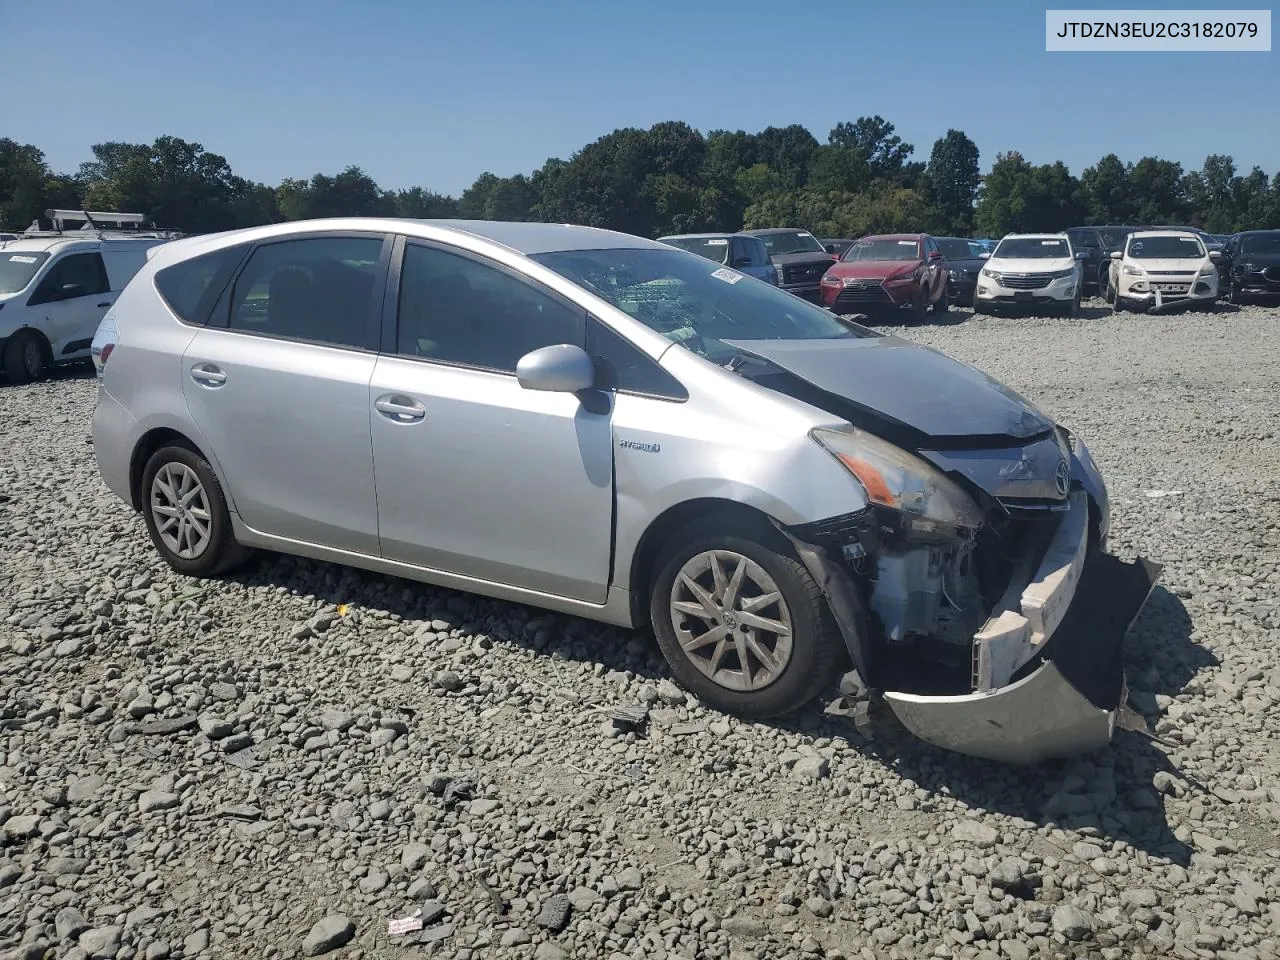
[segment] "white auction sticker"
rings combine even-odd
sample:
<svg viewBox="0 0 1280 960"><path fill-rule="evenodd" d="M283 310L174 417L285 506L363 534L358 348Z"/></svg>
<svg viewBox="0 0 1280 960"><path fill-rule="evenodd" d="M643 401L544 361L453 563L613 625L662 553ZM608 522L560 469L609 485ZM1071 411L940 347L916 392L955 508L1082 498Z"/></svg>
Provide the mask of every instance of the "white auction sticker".
<svg viewBox="0 0 1280 960"><path fill-rule="evenodd" d="M28 264L36 263L38 258L30 256L13 255L8 259L12 262L16 262Z"/></svg>
<svg viewBox="0 0 1280 960"><path fill-rule="evenodd" d="M731 284L734 284L741 280L743 275L733 270L726 268L719 268L710 275Z"/></svg>

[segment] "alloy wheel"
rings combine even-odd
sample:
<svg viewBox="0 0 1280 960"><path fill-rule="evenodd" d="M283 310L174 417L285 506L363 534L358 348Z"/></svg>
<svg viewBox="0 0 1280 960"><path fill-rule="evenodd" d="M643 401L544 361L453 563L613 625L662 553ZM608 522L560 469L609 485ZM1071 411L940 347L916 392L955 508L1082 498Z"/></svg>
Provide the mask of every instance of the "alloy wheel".
<svg viewBox="0 0 1280 960"><path fill-rule="evenodd" d="M201 556L210 545L212 528L212 516L206 492L197 474L186 463L168 462L156 473L151 486L150 507L158 535L167 548L181 559L193 560Z"/></svg>
<svg viewBox="0 0 1280 960"><path fill-rule="evenodd" d="M792 659L793 627L790 611L775 581L760 565L743 555L729 550L709 550L693 556L682 566L673 583L670 598L670 617L678 643L692 664L713 682L735 692L760 690L777 680Z"/></svg>

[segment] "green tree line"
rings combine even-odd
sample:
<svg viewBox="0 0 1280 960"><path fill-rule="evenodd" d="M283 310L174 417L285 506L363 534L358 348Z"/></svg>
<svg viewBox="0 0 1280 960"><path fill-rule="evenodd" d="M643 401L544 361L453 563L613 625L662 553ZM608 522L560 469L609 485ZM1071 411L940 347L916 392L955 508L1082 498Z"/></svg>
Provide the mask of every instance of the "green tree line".
<svg viewBox="0 0 1280 960"><path fill-rule="evenodd" d="M1061 163L1034 165L1016 151L999 154L982 177L977 146L961 130L947 130L922 161L885 118L874 116L837 124L822 143L803 126L771 127L758 132L715 130L704 134L679 121L613 130L565 159L551 158L533 173L502 177L486 172L456 198L423 188L385 190L358 167L269 185L239 177L224 157L181 138L163 135L150 144L105 143L92 146L93 159L71 174L52 172L40 148L0 137L0 226L21 230L51 207L144 212L159 226L196 233L314 217L358 215L578 222L643 235L774 226L801 226L821 235L854 237L874 232L911 231L998 237L1009 231L1054 230L1085 223L1195 224L1213 232L1280 226L1280 173L1270 177L1260 167L1241 174L1230 156L1210 155L1198 171L1151 156L1127 164L1111 153L1076 177Z"/></svg>

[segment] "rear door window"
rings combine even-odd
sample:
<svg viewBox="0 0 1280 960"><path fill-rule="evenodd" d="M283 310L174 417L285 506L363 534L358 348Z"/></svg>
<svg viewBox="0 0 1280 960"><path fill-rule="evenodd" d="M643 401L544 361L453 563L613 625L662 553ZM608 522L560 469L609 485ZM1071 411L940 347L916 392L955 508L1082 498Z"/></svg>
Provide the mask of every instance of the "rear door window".
<svg viewBox="0 0 1280 960"><path fill-rule="evenodd" d="M256 248L233 285L228 326L233 330L285 339L307 341L334 346L373 349L377 343L374 297L382 271L383 237L363 235L310 237L266 244Z"/></svg>

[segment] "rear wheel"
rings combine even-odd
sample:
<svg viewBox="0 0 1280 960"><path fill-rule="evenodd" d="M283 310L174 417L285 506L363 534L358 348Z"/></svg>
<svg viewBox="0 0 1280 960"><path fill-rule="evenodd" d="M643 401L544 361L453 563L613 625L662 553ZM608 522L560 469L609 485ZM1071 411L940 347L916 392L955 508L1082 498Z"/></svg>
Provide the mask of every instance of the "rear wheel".
<svg viewBox="0 0 1280 960"><path fill-rule="evenodd" d="M39 336L28 330L19 330L9 341L4 352L3 363L5 372L12 384L25 384L43 378L47 368L45 348Z"/></svg>
<svg viewBox="0 0 1280 960"><path fill-rule="evenodd" d="M141 488L144 518L153 543L167 563L176 570L189 576L210 577L229 570L247 560L249 552L235 541L225 498L217 478L208 462L192 449L180 446L166 446L155 452L149 459L143 471Z"/></svg>
<svg viewBox="0 0 1280 960"><path fill-rule="evenodd" d="M692 525L664 548L650 598L650 614L658 642L677 680L706 703L724 711L754 718L776 717L803 707L836 678L845 647L819 587L784 538L769 525L713 516Z"/></svg>

